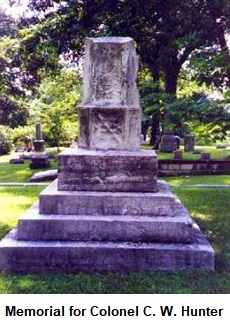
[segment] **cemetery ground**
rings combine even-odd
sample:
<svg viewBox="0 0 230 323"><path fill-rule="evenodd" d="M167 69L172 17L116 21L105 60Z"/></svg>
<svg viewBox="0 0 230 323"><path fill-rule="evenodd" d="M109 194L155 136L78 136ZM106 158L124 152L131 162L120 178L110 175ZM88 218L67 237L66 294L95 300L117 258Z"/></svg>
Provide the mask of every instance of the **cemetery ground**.
<svg viewBox="0 0 230 323"><path fill-rule="evenodd" d="M0 273L0 293L4 294L9 293L39 293L43 294L54 293L60 294L65 293L71 293L75 294L82 293L160 293L230 293L230 225L229 212L230 206L229 189L219 188L181 187L173 187L173 192L177 194L185 206L211 242L216 252L216 270L212 272L177 272L173 273L155 272L147 272L123 274L112 273L98 274L79 274L71 275L59 274L21 275ZM0 240L16 225L18 219L38 197L39 193L43 190L44 186L24 186L16 187L0 186ZM31 170L27 161L22 165L9 165L8 160L13 156L1 156L0 161L0 182L15 182L28 183L31 176L38 170ZM230 176L224 175L222 176L207 176L179 177L165 179L171 184L230 184ZM223 158L229 156L229 150L215 150L215 158ZM56 168L56 162L52 160L51 167Z"/></svg>

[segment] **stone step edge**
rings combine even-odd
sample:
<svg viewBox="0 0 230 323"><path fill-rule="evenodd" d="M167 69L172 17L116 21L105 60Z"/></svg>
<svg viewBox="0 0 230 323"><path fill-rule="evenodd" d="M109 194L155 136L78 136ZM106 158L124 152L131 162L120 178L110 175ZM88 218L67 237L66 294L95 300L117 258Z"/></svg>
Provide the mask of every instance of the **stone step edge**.
<svg viewBox="0 0 230 323"><path fill-rule="evenodd" d="M177 210L180 211L173 216L149 215L120 215L114 214L108 215L102 215L94 214L96 215L80 214L70 214L72 215L64 214L45 214L39 213L39 201L36 201L31 205L29 209L25 211L23 215L18 220L36 220L34 221L43 220L57 220L61 221L70 220L86 220L86 221L90 220L95 221L99 220L110 221L122 221L127 222L132 220L138 222L142 220L153 222L181 222L185 222L192 225L194 222L190 216L186 208L182 206Z"/></svg>
<svg viewBox="0 0 230 323"><path fill-rule="evenodd" d="M64 241L68 240L75 241L81 240L88 241L150 241L173 242L181 242L188 243L193 240L193 232L195 229L195 225L185 209L181 216L169 217L151 217L147 216L107 215L103 216L99 215L47 215L39 214L38 203L35 203L18 221L18 239L23 240L60 240Z"/></svg>
<svg viewBox="0 0 230 323"><path fill-rule="evenodd" d="M0 269L13 273L55 273L102 272L125 272L154 271L158 270L163 271L202 270L214 271L214 252L210 244L204 236L201 231L197 230L196 241L192 244L172 243L168 244L164 243L134 243L120 242L116 243L112 242L63 242L59 241L55 242L38 241L30 242L14 240L17 233L15 228L0 242Z"/></svg>

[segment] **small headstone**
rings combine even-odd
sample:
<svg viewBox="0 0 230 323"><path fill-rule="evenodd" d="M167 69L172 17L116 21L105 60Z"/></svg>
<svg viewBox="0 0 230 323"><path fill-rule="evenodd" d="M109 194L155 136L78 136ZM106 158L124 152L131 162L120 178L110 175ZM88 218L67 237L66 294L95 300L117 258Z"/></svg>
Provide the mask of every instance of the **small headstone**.
<svg viewBox="0 0 230 323"><path fill-rule="evenodd" d="M175 135L174 136L174 132L172 131L166 130L161 139L161 141L159 147L159 151L162 152L174 152L178 147L178 142Z"/></svg>
<svg viewBox="0 0 230 323"><path fill-rule="evenodd" d="M210 160L210 153L203 152L202 154L201 152L201 159L204 160Z"/></svg>
<svg viewBox="0 0 230 323"><path fill-rule="evenodd" d="M19 158L23 160L31 160L32 156L32 154L21 154L23 155L19 155Z"/></svg>
<svg viewBox="0 0 230 323"><path fill-rule="evenodd" d="M50 166L48 155L44 153L45 151L45 146L44 141L42 138L41 126L40 124L36 124L35 130L36 132L36 138L33 143L34 143L34 145L35 153L32 155L30 165L30 169L34 169L49 168Z"/></svg>
<svg viewBox="0 0 230 323"><path fill-rule="evenodd" d="M47 171L42 171L35 174L34 174L30 180L32 182L41 182L49 180L53 180L57 178L57 174L58 174L57 170L45 170Z"/></svg>
<svg viewBox="0 0 230 323"><path fill-rule="evenodd" d="M180 151L174 151L174 160L182 160L183 158L183 153Z"/></svg>
<svg viewBox="0 0 230 323"><path fill-rule="evenodd" d="M184 140L184 151L187 152L193 152L195 147L195 136L190 134L189 135L185 135Z"/></svg>
<svg viewBox="0 0 230 323"><path fill-rule="evenodd" d="M37 153L33 154L33 155L31 159L30 168L31 169L35 169L50 168L50 163L47 155L43 153Z"/></svg>
<svg viewBox="0 0 230 323"><path fill-rule="evenodd" d="M19 158L13 158L15 159L10 159L9 164L24 164L24 160Z"/></svg>
<svg viewBox="0 0 230 323"><path fill-rule="evenodd" d="M220 144L222 143L216 145L217 150L218 149L224 149L230 147L230 144Z"/></svg>
<svg viewBox="0 0 230 323"><path fill-rule="evenodd" d="M40 124L36 124L35 128L36 130L36 137L33 143L34 144L34 148L36 152L44 152L45 150L45 145L44 141L42 137L41 126Z"/></svg>

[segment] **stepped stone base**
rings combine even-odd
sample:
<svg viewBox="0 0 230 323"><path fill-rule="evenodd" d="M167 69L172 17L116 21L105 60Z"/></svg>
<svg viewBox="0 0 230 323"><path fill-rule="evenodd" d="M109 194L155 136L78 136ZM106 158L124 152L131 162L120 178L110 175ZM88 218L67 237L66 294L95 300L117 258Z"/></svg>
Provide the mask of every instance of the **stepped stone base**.
<svg viewBox="0 0 230 323"><path fill-rule="evenodd" d="M38 209L38 203L35 203L19 220L18 225L17 240L45 241L51 241L55 240L60 241L113 241L154 242L180 242L189 243L193 241L194 225L186 209L182 208L179 215L172 217L164 217L160 216L154 217L147 216L115 215L63 215L47 215L39 214Z"/></svg>
<svg viewBox="0 0 230 323"><path fill-rule="evenodd" d="M111 272L147 271L160 270L164 271L187 270L214 270L214 251L200 230L198 226L193 223L187 211L182 205L175 195L171 193L167 185L162 180L158 184L158 192L154 193L70 192L57 190L57 181L53 181L40 195L40 203L35 203L18 222L18 226L0 242L0 269L10 272L21 273L55 273L100 272L113 271Z"/></svg>
<svg viewBox="0 0 230 323"><path fill-rule="evenodd" d="M174 216L181 213L181 203L177 197L169 190L168 186L162 183L158 186L159 191L155 193L127 192L105 192L83 191L57 191L57 181L55 181L47 187L40 195L39 214L46 214L77 215L124 215L167 216Z"/></svg>
<svg viewBox="0 0 230 323"><path fill-rule="evenodd" d="M0 244L0 268L10 273L70 273L85 272L89 273L102 272L125 272L148 271L158 270L163 271L202 270L214 270L214 254L213 250L198 228L194 242L191 244L169 243L171 244L157 243L103 242L77 242L43 241L17 241L17 230L14 230L4 238Z"/></svg>

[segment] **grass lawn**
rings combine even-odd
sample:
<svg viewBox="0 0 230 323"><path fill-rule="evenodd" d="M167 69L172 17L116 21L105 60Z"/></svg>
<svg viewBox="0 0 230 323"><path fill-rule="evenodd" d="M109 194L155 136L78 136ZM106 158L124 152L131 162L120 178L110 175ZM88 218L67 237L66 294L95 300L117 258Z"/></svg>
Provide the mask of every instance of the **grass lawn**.
<svg viewBox="0 0 230 323"><path fill-rule="evenodd" d="M32 203L36 201L38 194L42 191L43 187L42 186L36 187L0 187L0 239L4 237L6 233L10 231L17 223L17 219L30 207Z"/></svg>
<svg viewBox="0 0 230 323"><path fill-rule="evenodd" d="M205 189L194 187L173 188L173 190L179 197L210 240L216 252L216 272L199 272L163 273L159 272L145 273L119 274L99 274L53 275L13 275L0 273L0 293L88 293L186 293L230 293L230 219L229 211L230 207L229 190L223 189ZM18 219L29 206L36 200L39 193L43 188L41 187L0 187L0 239L16 225ZM30 170L28 161L23 165L9 165L8 160L16 156L0 156L0 182L29 182L31 176L39 170ZM224 176L213 176L167 177L166 179L169 184L230 184L230 176L222 175ZM229 150L213 150L212 157L223 158L229 156ZM56 162L52 161L52 168L57 168ZM163 158L170 158L171 154L164 154ZM199 158L199 154L192 157ZM208 147L209 150L214 148Z"/></svg>
<svg viewBox="0 0 230 323"><path fill-rule="evenodd" d="M170 177L160 178L158 179L163 179L167 181L169 184L174 185L184 184L184 185L203 184L222 185L230 185L230 175L203 175L201 176L190 176Z"/></svg>
<svg viewBox="0 0 230 323"><path fill-rule="evenodd" d="M173 190L179 197L210 240L216 252L216 272L192 272L170 273L155 272L147 273L115 274L94 274L58 275L15 275L0 273L0 293L4 294L7 293L55 293L59 294L66 293L71 293L75 294L84 293L160 293L230 293L230 216L229 211L230 207L229 190L223 189L212 189L190 188L174 188ZM1 212L0 223L0 239L16 224L18 218L29 206L37 197L42 188L33 188L29 187L17 188L12 188L0 187L0 208Z"/></svg>
<svg viewBox="0 0 230 323"><path fill-rule="evenodd" d="M29 182L32 176L36 173L40 171L47 170L45 169L30 169L29 166L29 161L27 160L26 159L24 164L9 164L9 162L4 161L3 163L1 160L2 157L0 157L0 183L24 182ZM57 164L53 159L51 162L51 168L49 169L55 169L57 168Z"/></svg>
<svg viewBox="0 0 230 323"><path fill-rule="evenodd" d="M211 159L225 159L230 157L230 148L220 149L216 149L216 147L212 146L196 146L195 149L197 151L210 153ZM200 159L200 154L195 154L191 152L185 152L184 153L183 148L182 146L180 150L183 152L183 159ZM157 154L159 159L173 159L173 153L166 153L158 152ZM143 145L142 148L145 149L152 149L152 147L147 145Z"/></svg>

